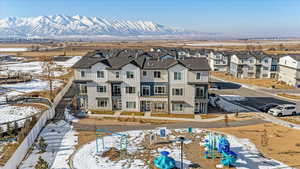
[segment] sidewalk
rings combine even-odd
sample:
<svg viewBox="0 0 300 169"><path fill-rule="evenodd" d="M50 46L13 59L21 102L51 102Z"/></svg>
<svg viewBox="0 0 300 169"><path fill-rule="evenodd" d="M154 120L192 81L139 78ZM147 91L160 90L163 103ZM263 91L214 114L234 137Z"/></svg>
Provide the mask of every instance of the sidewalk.
<svg viewBox="0 0 300 169"><path fill-rule="evenodd" d="M215 121L224 120L224 115L220 115L220 116L214 118L202 119L196 116L195 117L194 119L190 118L178 118L160 117L156 117L150 116L147 114L146 114L143 116L138 116L124 115L116 114L112 115L104 114L90 114L87 116L92 117L96 117L94 118L101 117L110 117L119 118L117 117L123 118L127 118L144 119L161 120L178 121L183 121L200 122L211 122ZM233 114L232 114L228 116L233 116Z"/></svg>

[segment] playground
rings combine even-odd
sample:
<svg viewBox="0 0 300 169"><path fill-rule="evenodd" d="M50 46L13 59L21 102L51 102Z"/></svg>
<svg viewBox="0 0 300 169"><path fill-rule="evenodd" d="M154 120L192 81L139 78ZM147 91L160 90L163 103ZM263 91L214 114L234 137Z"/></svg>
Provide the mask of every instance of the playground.
<svg viewBox="0 0 300 169"><path fill-rule="evenodd" d="M181 129L169 129L161 127L154 130L138 130L116 133L101 129L96 129L95 134L96 140L82 146L78 149L71 159L70 163L76 168L86 168L90 169L103 168L108 168L121 169L125 168L132 169L154 169L191 168L203 168L207 169L216 168L227 168L250 169L254 168L267 169L282 167L289 168L288 166L278 161L268 158L262 156L260 152L256 149L255 145L247 139L240 139L230 135L225 135L221 133L217 133L202 129L187 128Z"/></svg>

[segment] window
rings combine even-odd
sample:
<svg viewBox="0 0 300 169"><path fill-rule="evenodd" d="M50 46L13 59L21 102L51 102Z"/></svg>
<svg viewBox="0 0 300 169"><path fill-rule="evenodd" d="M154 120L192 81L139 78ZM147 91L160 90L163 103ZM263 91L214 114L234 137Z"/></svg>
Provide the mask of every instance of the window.
<svg viewBox="0 0 300 169"><path fill-rule="evenodd" d="M277 65L272 65L271 67L271 71L277 71Z"/></svg>
<svg viewBox="0 0 300 169"><path fill-rule="evenodd" d="M126 87L126 93L131 93L129 94L135 93L135 87Z"/></svg>
<svg viewBox="0 0 300 169"><path fill-rule="evenodd" d="M196 75L196 80L201 80L201 72L197 72Z"/></svg>
<svg viewBox="0 0 300 169"><path fill-rule="evenodd" d="M126 71L127 78L130 79L134 78L134 72L132 72L128 71L127 73Z"/></svg>
<svg viewBox="0 0 300 169"><path fill-rule="evenodd" d="M154 106L155 109L158 110L164 110L164 106L165 108L164 103L155 103Z"/></svg>
<svg viewBox="0 0 300 169"><path fill-rule="evenodd" d="M269 70L269 68L264 66L263 69L264 70Z"/></svg>
<svg viewBox="0 0 300 169"><path fill-rule="evenodd" d="M136 102L126 102L126 108L136 108Z"/></svg>
<svg viewBox="0 0 300 169"><path fill-rule="evenodd" d="M104 93L106 92L106 86L97 86L97 92Z"/></svg>
<svg viewBox="0 0 300 169"><path fill-rule="evenodd" d="M81 77L85 77L85 71L81 71Z"/></svg>
<svg viewBox="0 0 300 169"><path fill-rule="evenodd" d="M143 71L143 76L147 76L147 71Z"/></svg>
<svg viewBox="0 0 300 169"><path fill-rule="evenodd" d="M165 94L165 90L166 92L165 87L165 86L155 86L155 94Z"/></svg>
<svg viewBox="0 0 300 169"><path fill-rule="evenodd" d="M154 78L161 78L161 72L159 71L154 71Z"/></svg>
<svg viewBox="0 0 300 169"><path fill-rule="evenodd" d="M268 74L262 74L263 79L264 78L267 78L268 76Z"/></svg>
<svg viewBox="0 0 300 169"><path fill-rule="evenodd" d="M108 102L107 99L96 98L97 102L97 106L100 107L107 107Z"/></svg>
<svg viewBox="0 0 300 169"><path fill-rule="evenodd" d="M149 96L150 94L150 86L143 85L142 88L142 96Z"/></svg>
<svg viewBox="0 0 300 169"><path fill-rule="evenodd" d="M175 111L183 111L183 104L174 103L176 104L172 104L172 110Z"/></svg>
<svg viewBox="0 0 300 169"><path fill-rule="evenodd" d="M173 88L172 91L172 95L175 96L182 96L183 94L183 89L181 88Z"/></svg>
<svg viewBox="0 0 300 169"><path fill-rule="evenodd" d="M174 72L174 80L182 80L182 73L180 72Z"/></svg>
<svg viewBox="0 0 300 169"><path fill-rule="evenodd" d="M85 94L87 93L87 86L83 85L80 85L80 93Z"/></svg>
<svg viewBox="0 0 300 169"><path fill-rule="evenodd" d="M97 78L104 78L104 72L102 71L97 71Z"/></svg>
<svg viewBox="0 0 300 169"><path fill-rule="evenodd" d="M115 72L115 77L118 78L120 77L120 72Z"/></svg>
<svg viewBox="0 0 300 169"><path fill-rule="evenodd" d="M202 87L196 87L196 91L195 96L198 97L204 97L204 88Z"/></svg>

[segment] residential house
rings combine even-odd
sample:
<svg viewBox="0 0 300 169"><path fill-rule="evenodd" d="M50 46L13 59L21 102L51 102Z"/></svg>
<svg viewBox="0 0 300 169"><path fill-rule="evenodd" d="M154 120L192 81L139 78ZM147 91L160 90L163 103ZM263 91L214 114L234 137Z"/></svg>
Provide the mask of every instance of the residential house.
<svg viewBox="0 0 300 169"><path fill-rule="evenodd" d="M78 87L79 93L76 97L81 108L87 109L106 110L139 111L163 112L168 113L207 113L208 92L209 66L205 58L191 58L185 57L179 58L175 56L165 55L155 58L145 52L137 55L127 51L120 52L112 57L98 52L89 53L73 66L75 70L75 78L74 83Z"/></svg>
<svg viewBox="0 0 300 169"><path fill-rule="evenodd" d="M269 55L259 51L255 52L250 52L246 51L248 52L237 52L231 56L230 61L230 69L229 71L232 76L239 78L277 78L278 72L278 56L273 55Z"/></svg>
<svg viewBox="0 0 300 169"><path fill-rule="evenodd" d="M296 87L300 87L300 55L292 54L281 57L279 60L279 75L278 80L284 82L289 85Z"/></svg>

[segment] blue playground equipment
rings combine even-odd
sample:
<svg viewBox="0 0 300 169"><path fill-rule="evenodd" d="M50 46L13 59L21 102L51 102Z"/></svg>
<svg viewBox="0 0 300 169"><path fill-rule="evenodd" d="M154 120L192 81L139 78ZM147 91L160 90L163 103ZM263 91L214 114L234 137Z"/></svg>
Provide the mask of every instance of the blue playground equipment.
<svg viewBox="0 0 300 169"><path fill-rule="evenodd" d="M126 159L128 159L128 149L127 151L128 143L128 135L124 134L114 133L114 132L101 129L96 129L96 152L99 153L100 141L102 142L102 148L104 151L105 146L103 133L104 134L110 134L108 135L104 135L107 136L119 136L120 140L120 160L124 159L123 158L123 152L125 147L126 151Z"/></svg>
<svg viewBox="0 0 300 169"><path fill-rule="evenodd" d="M154 160L154 164L157 168L162 169L171 169L176 167L175 160L167 155L169 155L169 152L165 151L162 151L160 154L160 156L155 158Z"/></svg>
<svg viewBox="0 0 300 169"><path fill-rule="evenodd" d="M230 150L230 145L229 141L225 138L212 133L209 133L208 137L204 142L205 150L207 150L203 153L205 153L204 158L208 158L215 159L216 151L222 155L221 162L224 166L230 166L234 164L236 162L238 155L234 152Z"/></svg>
<svg viewBox="0 0 300 169"><path fill-rule="evenodd" d="M226 166L230 166L234 164L236 162L237 158L238 155L234 152L230 150L230 145L229 141L225 138L224 137L220 137L219 139L218 152L222 154L222 156L221 163Z"/></svg>

